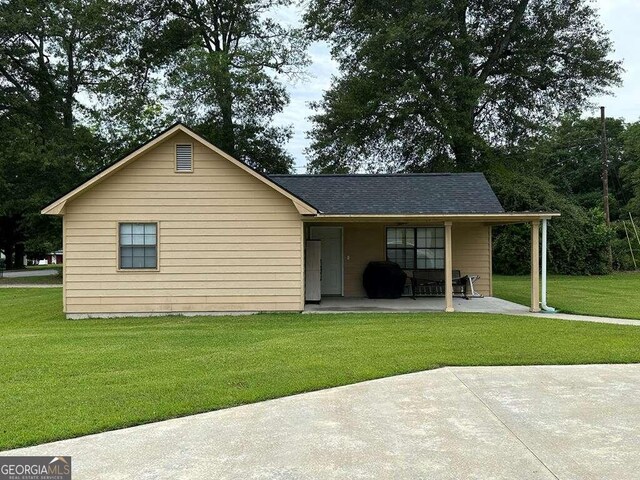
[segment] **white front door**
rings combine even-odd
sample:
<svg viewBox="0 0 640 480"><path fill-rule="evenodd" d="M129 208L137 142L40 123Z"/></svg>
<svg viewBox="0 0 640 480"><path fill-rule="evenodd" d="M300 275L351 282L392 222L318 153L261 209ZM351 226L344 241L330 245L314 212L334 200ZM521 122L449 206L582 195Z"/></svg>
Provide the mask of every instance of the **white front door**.
<svg viewBox="0 0 640 480"><path fill-rule="evenodd" d="M321 240L321 291L322 295L342 295L342 228L338 227L310 226L310 240Z"/></svg>

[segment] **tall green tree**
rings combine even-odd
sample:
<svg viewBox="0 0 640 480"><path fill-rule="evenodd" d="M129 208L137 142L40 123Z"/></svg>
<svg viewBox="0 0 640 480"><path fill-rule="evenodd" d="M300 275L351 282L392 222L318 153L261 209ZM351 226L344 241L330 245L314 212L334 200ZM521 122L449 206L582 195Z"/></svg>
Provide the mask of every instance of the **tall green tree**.
<svg viewBox="0 0 640 480"><path fill-rule="evenodd" d="M59 221L38 215L41 207L79 183L117 155L149 137L151 132L177 119L185 120L232 154L265 171L282 172L289 170L292 160L283 147L290 130L271 126L273 116L289 101L280 76L296 77L306 63L306 39L298 30L282 26L269 16L273 9L288 5L290 0L142 0L0 0L0 147L0 248L9 258L7 263L22 259L25 248L36 254L60 247Z"/></svg>
<svg viewBox="0 0 640 480"><path fill-rule="evenodd" d="M57 0L53 1L7 0L0 4L0 124L3 134L0 144L0 247L8 258L8 266L21 266L25 248L37 253L59 246L59 234L52 234L59 226L55 219L44 219L37 214L44 205L83 179L105 161L104 145L100 138L78 121L92 112L95 108L79 101L79 96L88 93L114 76L112 57L118 52L118 42L125 37L115 4L106 0Z"/></svg>
<svg viewBox="0 0 640 480"><path fill-rule="evenodd" d="M280 79L299 76L307 63L305 36L298 29L284 26L272 18L274 9L290 5L291 0L166 0L154 14L159 23L146 40L146 53L149 58L156 59L167 76L165 99L175 117L186 121L224 150L258 169L272 173L288 172L293 162L283 147L290 134L289 129L272 126L273 116L281 111L290 99Z"/></svg>
<svg viewBox="0 0 640 480"><path fill-rule="evenodd" d="M608 244L612 246L613 268L617 270L633 269L627 236L628 232L634 250L638 247L628 214L632 213L636 219L640 218L639 204L640 190L640 123L628 124L621 119L606 118L611 228L607 227L604 220L601 174L601 121L599 117L584 118L574 114L563 117L559 123L548 128L533 142L528 142L516 151L507 152L494 161L486 173L506 210L556 210L562 212L562 217L550 223L550 268L555 272L581 274L595 274L608 272ZM496 228L494 239L494 266L497 271L514 273L523 269L517 265L520 260L526 269L527 229L521 226Z"/></svg>
<svg viewBox="0 0 640 480"><path fill-rule="evenodd" d="M624 184L629 190L629 196L624 213L625 219L629 211L640 225L640 122L636 122L627 126L623 136L623 155L624 163L621 168L620 175Z"/></svg>
<svg viewBox="0 0 640 480"><path fill-rule="evenodd" d="M613 46L588 0L411 0L404 2L357 0L311 0L305 20L312 37L330 41L334 58L339 61L340 75L318 104L312 132L311 167L314 171L399 170L478 169L490 148L513 146L537 132L560 113L583 107L590 96L602 93L620 81L620 63L608 58Z"/></svg>
<svg viewBox="0 0 640 480"><path fill-rule="evenodd" d="M546 129L545 133L538 138L531 148L525 148L520 155L525 156L521 161L528 164L526 168L530 173L534 171L548 180L561 192L586 209L603 208L603 192L601 177L602 147L601 136L602 127L600 117L583 118L574 114L563 117L558 124ZM622 177L621 169L626 162L624 145L627 126L623 119L607 118L606 123L608 154L609 186L609 198L611 206L611 220L618 220L631 194L631 190Z"/></svg>

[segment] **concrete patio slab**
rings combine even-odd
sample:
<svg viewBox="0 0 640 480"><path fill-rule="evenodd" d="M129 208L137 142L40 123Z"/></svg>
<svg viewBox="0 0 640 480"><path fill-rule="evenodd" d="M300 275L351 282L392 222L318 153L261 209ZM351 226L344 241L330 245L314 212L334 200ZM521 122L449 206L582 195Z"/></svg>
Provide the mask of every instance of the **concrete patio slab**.
<svg viewBox="0 0 640 480"><path fill-rule="evenodd" d="M604 317L584 315L559 313L538 313L525 312L521 313L516 313L516 315L530 316L540 318L547 318L565 320L589 322L617 324L622 325L629 325L640 326L640 320L636 319L629 319L610 317Z"/></svg>
<svg viewBox="0 0 640 480"><path fill-rule="evenodd" d="M398 299L375 299L347 297L325 297L320 304L305 304L305 313L345 313L349 312L366 313L391 312L400 313L436 312L444 312L444 299L440 297L418 297L414 300L410 297L402 297ZM486 297L466 299L454 296L454 308L456 312L469 313L484 313L527 316L531 317L618 324L640 326L640 320L592 316L561 313L529 312L529 307L495 297Z"/></svg>
<svg viewBox="0 0 640 480"><path fill-rule="evenodd" d="M403 297L396 299L372 299L356 297L326 297L318 304L305 304L305 313L333 313L356 312L444 312L445 305L444 298L440 297ZM528 307L495 297L483 297L466 299L455 296L453 300L455 311L460 312L493 313L505 313L510 314L529 313Z"/></svg>
<svg viewBox="0 0 640 480"><path fill-rule="evenodd" d="M637 447L640 443L640 365L597 365L589 366L495 367L449 368L392 377L193 416L6 452L10 455L72 455L75 479L218 478L302 478L563 479L637 478L640 464Z"/></svg>

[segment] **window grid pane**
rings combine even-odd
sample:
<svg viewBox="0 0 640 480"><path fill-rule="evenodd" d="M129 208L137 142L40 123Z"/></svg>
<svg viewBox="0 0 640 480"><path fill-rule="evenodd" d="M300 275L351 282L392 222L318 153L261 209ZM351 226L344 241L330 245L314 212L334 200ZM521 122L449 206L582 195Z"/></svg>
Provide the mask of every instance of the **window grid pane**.
<svg viewBox="0 0 640 480"><path fill-rule="evenodd" d="M387 236L386 240L387 248L387 259L398 264L402 269L444 269L444 227L424 227L406 228L390 227L386 229Z"/></svg>
<svg viewBox="0 0 640 480"><path fill-rule="evenodd" d="M123 245L132 245L133 243L133 238L131 234L121 234L120 237L120 244Z"/></svg>
<svg viewBox="0 0 640 480"><path fill-rule="evenodd" d="M406 228L405 231L406 244L405 245L409 246L414 247L416 243L415 234L415 229L411 228Z"/></svg>
<svg viewBox="0 0 640 480"><path fill-rule="evenodd" d="M130 223L128 224L120 224L119 232L120 248L120 259L119 263L121 269L153 269L157 268L157 225L154 223Z"/></svg>
<svg viewBox="0 0 640 480"><path fill-rule="evenodd" d="M396 229L394 228L388 228L387 230L387 234L386 243L387 247L394 245L396 240Z"/></svg>

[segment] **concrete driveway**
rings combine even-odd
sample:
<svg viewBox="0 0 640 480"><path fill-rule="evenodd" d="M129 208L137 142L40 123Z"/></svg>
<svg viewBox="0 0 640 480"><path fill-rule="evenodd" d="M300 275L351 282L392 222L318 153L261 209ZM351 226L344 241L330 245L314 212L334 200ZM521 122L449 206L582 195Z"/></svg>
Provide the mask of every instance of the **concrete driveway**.
<svg viewBox="0 0 640 480"><path fill-rule="evenodd" d="M290 479L347 478L467 479L637 479L640 475L640 365L594 365L590 366L552 366L448 368L382 379L70 440L8 452L12 455L72 455L75 479L228 478Z"/></svg>
<svg viewBox="0 0 640 480"><path fill-rule="evenodd" d="M53 276L58 275L58 270L54 269L38 269L36 270L16 270L4 271L2 276L6 278L23 278L34 277Z"/></svg>

